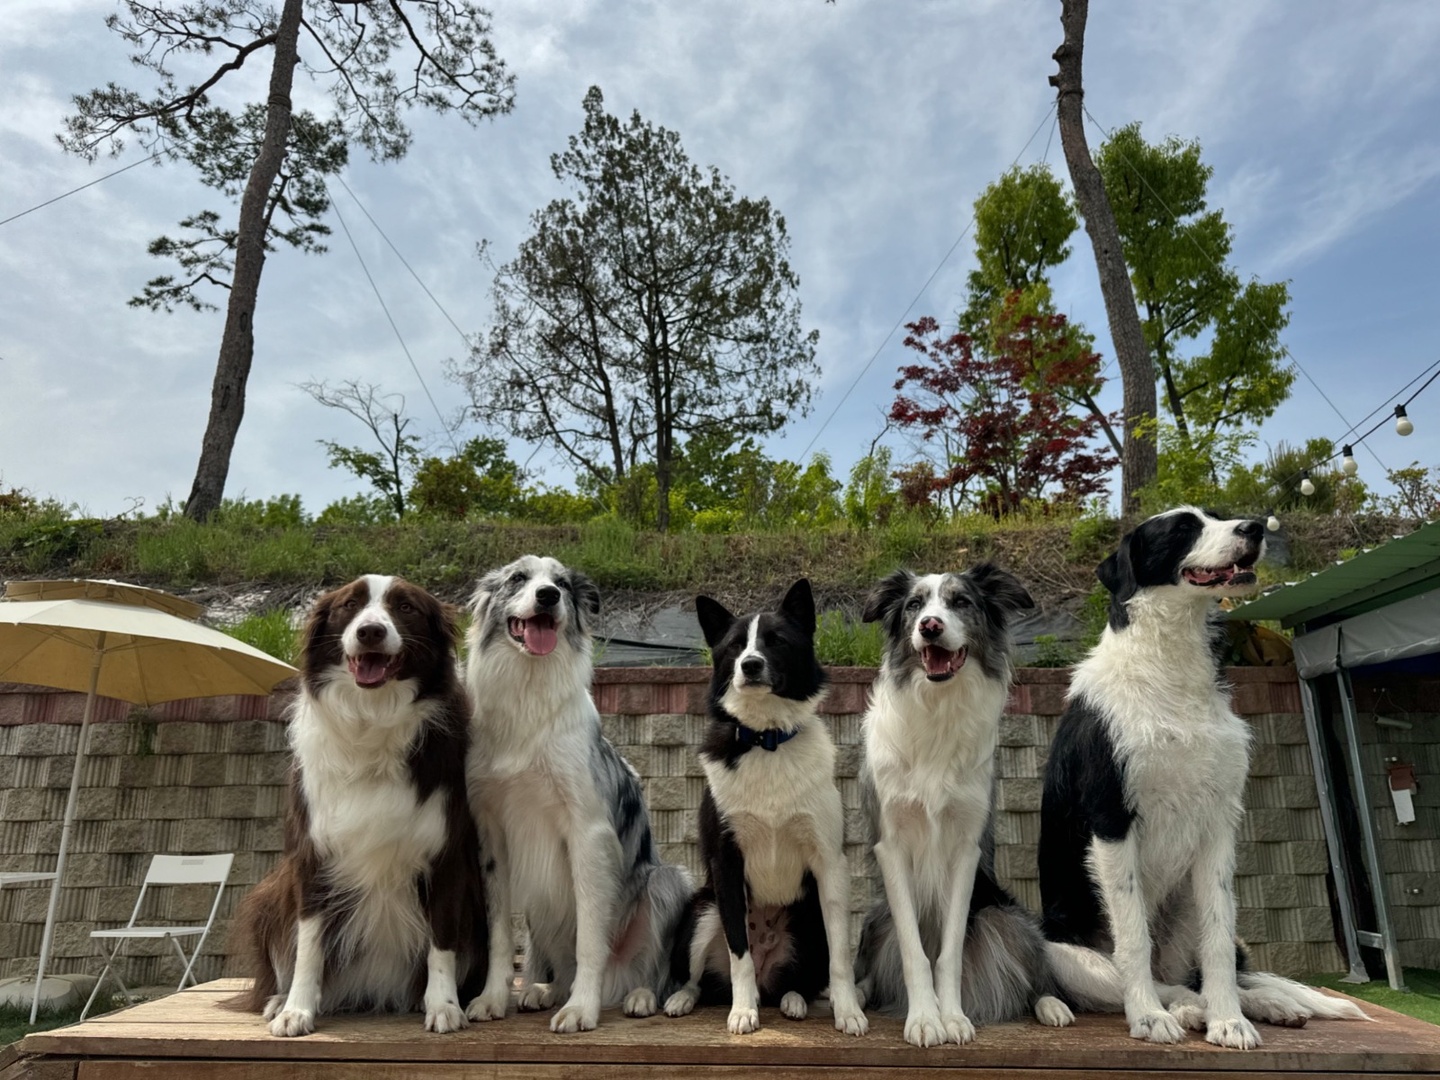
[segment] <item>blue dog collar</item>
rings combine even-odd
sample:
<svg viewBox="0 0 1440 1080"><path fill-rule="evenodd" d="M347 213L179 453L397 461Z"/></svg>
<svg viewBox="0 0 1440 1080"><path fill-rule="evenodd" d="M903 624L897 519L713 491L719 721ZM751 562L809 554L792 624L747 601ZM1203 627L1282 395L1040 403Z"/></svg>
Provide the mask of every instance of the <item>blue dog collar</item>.
<svg viewBox="0 0 1440 1080"><path fill-rule="evenodd" d="M743 746L750 747L759 747L772 752L776 751L780 745L792 738L799 733L798 729L786 732L778 729L768 729L760 732L737 723L735 734L735 740Z"/></svg>

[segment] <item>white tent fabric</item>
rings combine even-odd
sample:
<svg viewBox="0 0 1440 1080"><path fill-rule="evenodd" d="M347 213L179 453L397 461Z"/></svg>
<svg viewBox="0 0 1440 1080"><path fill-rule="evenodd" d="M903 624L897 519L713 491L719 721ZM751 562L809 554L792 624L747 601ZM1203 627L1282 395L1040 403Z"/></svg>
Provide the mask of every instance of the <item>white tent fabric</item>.
<svg viewBox="0 0 1440 1080"><path fill-rule="evenodd" d="M1440 652L1440 590L1434 590L1294 638L1296 666L1302 678L1311 678L1336 671L1338 666L1350 669L1365 665Z"/></svg>

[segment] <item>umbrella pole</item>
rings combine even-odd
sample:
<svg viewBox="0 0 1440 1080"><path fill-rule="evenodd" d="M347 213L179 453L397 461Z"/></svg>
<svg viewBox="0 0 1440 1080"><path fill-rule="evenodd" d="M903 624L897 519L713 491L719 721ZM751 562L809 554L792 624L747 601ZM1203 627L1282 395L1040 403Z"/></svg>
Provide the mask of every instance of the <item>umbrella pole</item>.
<svg viewBox="0 0 1440 1080"><path fill-rule="evenodd" d="M100 633L93 656L90 685L83 714L73 772L63 822L58 854L38 963L30 1020L31 1026L36 1022L42 983L53 940L55 922L77 799L80 776L87 748L88 728L97 694L98 682L104 654L105 634Z"/></svg>

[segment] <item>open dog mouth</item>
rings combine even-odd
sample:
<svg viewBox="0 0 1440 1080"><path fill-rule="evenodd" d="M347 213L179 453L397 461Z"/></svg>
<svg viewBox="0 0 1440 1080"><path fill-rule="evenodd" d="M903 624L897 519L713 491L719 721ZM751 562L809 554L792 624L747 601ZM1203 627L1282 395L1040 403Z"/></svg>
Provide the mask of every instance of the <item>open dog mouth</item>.
<svg viewBox="0 0 1440 1080"><path fill-rule="evenodd" d="M1182 570L1182 577L1186 582L1201 588L1214 588L1224 586L1242 586L1256 583L1257 577L1254 571L1254 557L1247 557L1229 566L1209 568L1186 568Z"/></svg>
<svg viewBox="0 0 1440 1080"><path fill-rule="evenodd" d="M558 641L556 622L552 615L542 613L523 619L511 616L508 621L508 631L512 639L529 653L538 656L547 655L555 649Z"/></svg>
<svg viewBox="0 0 1440 1080"><path fill-rule="evenodd" d="M397 674L401 664L402 656L398 653L393 655L375 652L369 652L347 657L347 666L357 685L366 688L376 688L382 686Z"/></svg>
<svg viewBox="0 0 1440 1080"><path fill-rule="evenodd" d="M944 681L950 678L963 667L969 651L964 647L957 650L950 650L934 645L926 645L920 651L921 657L928 680L934 682Z"/></svg>

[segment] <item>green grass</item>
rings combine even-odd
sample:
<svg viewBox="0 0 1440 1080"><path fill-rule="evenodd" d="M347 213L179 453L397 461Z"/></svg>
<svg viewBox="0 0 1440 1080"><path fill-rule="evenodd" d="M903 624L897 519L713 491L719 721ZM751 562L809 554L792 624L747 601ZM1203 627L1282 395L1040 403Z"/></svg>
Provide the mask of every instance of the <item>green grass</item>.
<svg viewBox="0 0 1440 1080"><path fill-rule="evenodd" d="M826 611L818 617L815 638L816 656L823 665L878 667L883 656L884 644L884 632L880 623L855 622L837 611Z"/></svg>
<svg viewBox="0 0 1440 1080"><path fill-rule="evenodd" d="M28 1034L51 1030L78 1022L84 1002L80 1002L59 1010L46 1008L41 1009L33 1026L29 1024L30 1005L18 1005L0 1006L0 1050ZM118 998L107 999L102 997L91 1009L90 1017L111 1011L124 1002Z"/></svg>
<svg viewBox="0 0 1440 1080"><path fill-rule="evenodd" d="M1342 983L1340 974L1325 974L1306 976L1302 980L1312 985L1333 989L1362 1000L1440 1026L1440 971L1407 967L1403 973L1408 992L1394 991L1385 980L1374 980L1365 984Z"/></svg>
<svg viewBox="0 0 1440 1080"><path fill-rule="evenodd" d="M296 661L299 631L292 621L291 613L284 609L275 609L248 616L238 624L223 628L223 632L276 658L292 664Z"/></svg>

